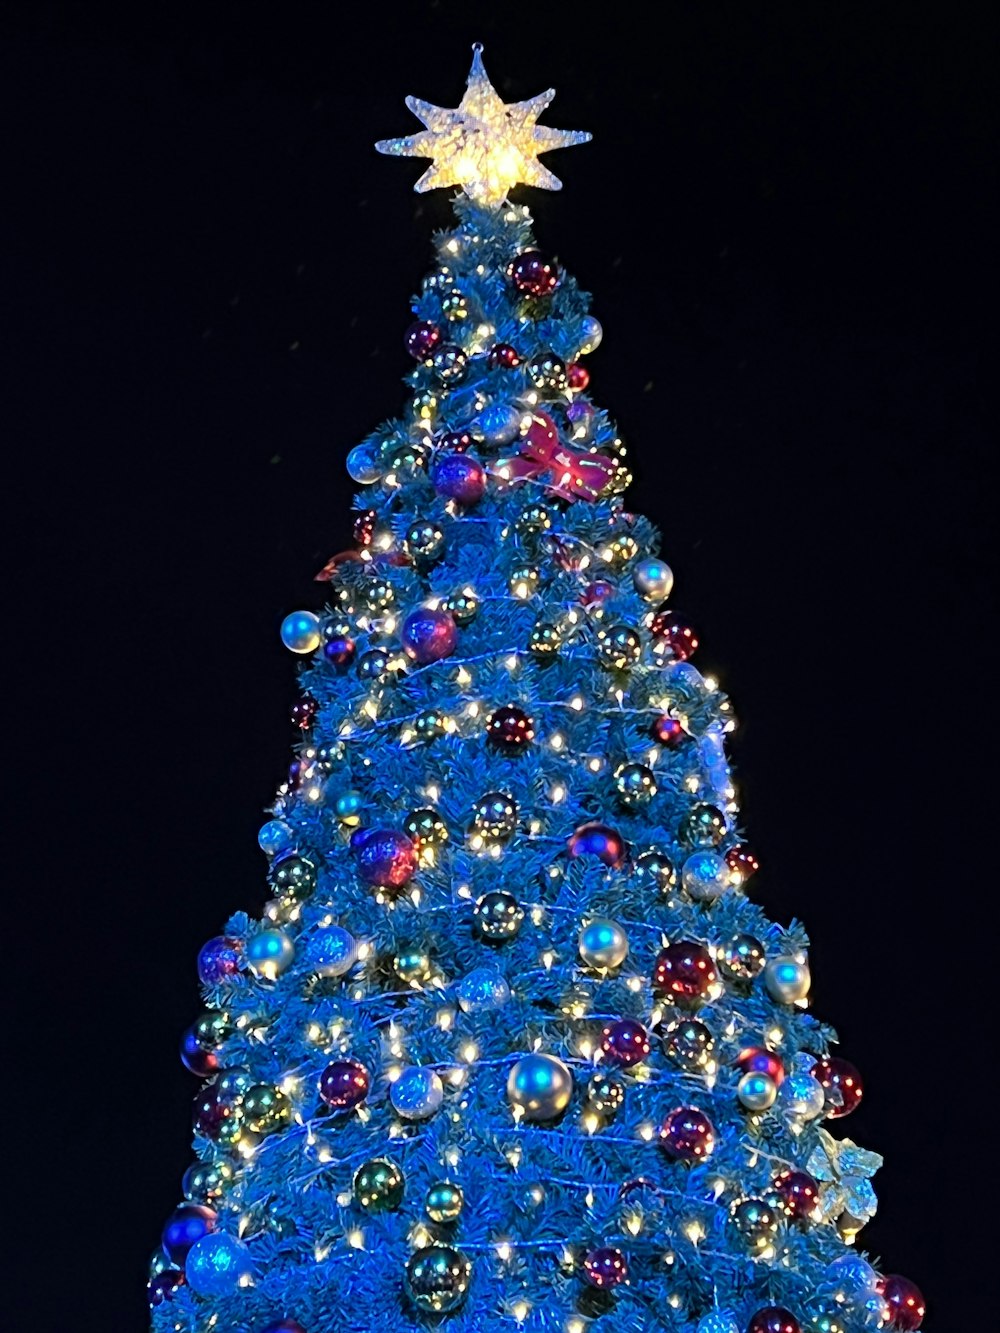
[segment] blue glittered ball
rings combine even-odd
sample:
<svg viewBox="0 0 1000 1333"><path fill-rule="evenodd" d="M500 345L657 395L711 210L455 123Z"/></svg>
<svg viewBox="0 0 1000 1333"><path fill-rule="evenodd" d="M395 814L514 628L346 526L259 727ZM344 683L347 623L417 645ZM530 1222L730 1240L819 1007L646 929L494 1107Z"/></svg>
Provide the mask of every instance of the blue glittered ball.
<svg viewBox="0 0 1000 1333"><path fill-rule="evenodd" d="M291 651L301 655L312 653L319 646L321 639L319 617L307 610L301 610L290 613L283 619L280 631L281 639L285 647Z"/></svg>
<svg viewBox="0 0 1000 1333"><path fill-rule="evenodd" d="M350 844L357 857L359 875L364 882L375 887L390 888L401 888L411 879L417 868L418 860L414 844L406 834L393 829L375 828L358 830L351 836Z"/></svg>
<svg viewBox="0 0 1000 1333"><path fill-rule="evenodd" d="M695 852L685 860L682 870L682 884L689 896L699 902L714 902L732 887L732 871L722 856L713 851L701 850Z"/></svg>
<svg viewBox="0 0 1000 1333"><path fill-rule="evenodd" d="M216 936L206 942L199 953L197 961L198 976L203 985L214 986L239 973L242 963L241 942L233 938L222 936Z"/></svg>
<svg viewBox="0 0 1000 1333"><path fill-rule="evenodd" d="M347 471L352 479L362 485L367 485L378 481L382 474L381 456L379 451L376 447L368 445L358 445L350 450L346 463Z"/></svg>
<svg viewBox="0 0 1000 1333"><path fill-rule="evenodd" d="M486 488L486 476L484 468L477 460L461 453L440 455L432 467L432 481L437 493L466 506L474 505L482 498Z"/></svg>
<svg viewBox="0 0 1000 1333"><path fill-rule="evenodd" d="M217 1232L205 1236L193 1245L185 1260L185 1274L188 1284L196 1294L204 1298L212 1298L225 1296L248 1284L254 1275L254 1266L246 1245L238 1239L226 1233Z"/></svg>
<svg viewBox="0 0 1000 1333"><path fill-rule="evenodd" d="M261 828L258 833L258 845L265 854L272 857L292 846L293 840L292 830L283 822L279 820L269 820Z"/></svg>
<svg viewBox="0 0 1000 1333"><path fill-rule="evenodd" d="M309 938L302 950L306 967L317 975L324 977L339 977L348 972L356 963L358 956L358 948L356 939L344 928L334 925L325 928Z"/></svg>
<svg viewBox="0 0 1000 1333"><path fill-rule="evenodd" d="M510 988L502 974L490 967L481 967L473 970L457 984L457 992L459 1003L463 1012L470 1013L480 1012L499 1008L506 1004L510 997Z"/></svg>
<svg viewBox="0 0 1000 1333"><path fill-rule="evenodd" d="M697 1326L697 1333L740 1333L739 1325L733 1316L723 1311L714 1311L702 1317Z"/></svg>
<svg viewBox="0 0 1000 1333"><path fill-rule="evenodd" d="M401 1117L408 1120L424 1120L435 1114L442 1104L444 1091L441 1079L433 1069L419 1066L410 1066L404 1070L390 1087L389 1094L392 1106Z"/></svg>
<svg viewBox="0 0 1000 1333"><path fill-rule="evenodd" d="M162 1247L173 1264L183 1265L188 1253L195 1243L214 1231L218 1221L217 1212L206 1206L187 1202L176 1208L166 1222L162 1235Z"/></svg>
<svg viewBox="0 0 1000 1333"><path fill-rule="evenodd" d="M448 612L439 608L419 607L408 615L403 625L400 638L405 652L417 665L426 665L450 656L456 648L458 635L456 623Z"/></svg>
<svg viewBox="0 0 1000 1333"><path fill-rule="evenodd" d="M474 426L477 433L488 443L496 445L509 443L519 435L522 412L515 404L495 403L487 406L475 417Z"/></svg>

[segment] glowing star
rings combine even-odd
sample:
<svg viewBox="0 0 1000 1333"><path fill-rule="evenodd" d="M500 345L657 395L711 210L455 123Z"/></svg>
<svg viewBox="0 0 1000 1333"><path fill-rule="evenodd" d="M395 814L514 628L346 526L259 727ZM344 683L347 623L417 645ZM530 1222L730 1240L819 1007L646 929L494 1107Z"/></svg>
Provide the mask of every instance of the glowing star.
<svg viewBox="0 0 1000 1333"><path fill-rule="evenodd" d="M375 147L385 155L427 157L434 160L415 185L415 191L424 192L434 188L459 185L478 203L499 204L513 185L523 183L553 190L561 189L561 181L538 161L538 154L590 141L589 132L558 130L535 123L556 95L552 89L520 103L505 104L487 77L481 57L482 45L476 42L465 95L457 109L442 108L410 96L405 104L427 128L413 135L379 141Z"/></svg>

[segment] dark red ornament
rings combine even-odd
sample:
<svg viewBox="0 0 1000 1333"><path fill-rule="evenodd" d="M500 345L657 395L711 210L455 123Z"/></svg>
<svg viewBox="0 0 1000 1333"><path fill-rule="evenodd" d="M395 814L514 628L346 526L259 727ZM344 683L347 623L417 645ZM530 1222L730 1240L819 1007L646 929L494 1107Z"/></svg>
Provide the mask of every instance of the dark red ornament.
<svg viewBox="0 0 1000 1333"><path fill-rule="evenodd" d="M718 974L710 952L704 945L691 941L678 941L663 948L657 957L652 978L653 987L658 995L686 1008L696 1008L707 1001L718 982Z"/></svg>
<svg viewBox="0 0 1000 1333"><path fill-rule="evenodd" d="M507 705L494 710L489 716L486 723L486 733L489 741L507 754L515 754L525 748L534 738L533 720L524 710L515 705Z"/></svg>
<svg viewBox="0 0 1000 1333"><path fill-rule="evenodd" d="M626 845L621 835L614 829L595 821L586 823L578 827L568 840L568 853L574 859L586 855L596 856L603 864L613 867L620 866L625 857Z"/></svg>
<svg viewBox="0 0 1000 1333"><path fill-rule="evenodd" d="M660 1142L671 1157L687 1162L703 1161L713 1152L716 1139L714 1126L705 1113L694 1107L679 1107L669 1113L660 1130Z"/></svg>
<svg viewBox="0 0 1000 1333"><path fill-rule="evenodd" d="M353 535L356 542L361 546L369 547L373 538L377 515L374 509L369 508L356 515L353 526Z"/></svg>
<svg viewBox="0 0 1000 1333"><path fill-rule="evenodd" d="M353 1059L342 1059L329 1064L320 1076L319 1085L320 1096L325 1103L336 1110L352 1109L362 1103L366 1098L370 1089L370 1075L364 1065Z"/></svg>
<svg viewBox="0 0 1000 1333"><path fill-rule="evenodd" d="M667 715L662 715L656 719L652 728L654 736L659 742L672 749L677 748L683 741L687 734L679 720Z"/></svg>
<svg viewBox="0 0 1000 1333"><path fill-rule="evenodd" d="M428 665L450 656L454 651L458 641L458 631L456 623L452 616L442 608L420 607L409 614L404 621L400 635L401 643L408 657L419 666Z"/></svg>
<svg viewBox="0 0 1000 1333"><path fill-rule="evenodd" d="M491 350L489 354L489 364L495 368L512 369L517 367L522 360L515 348L509 344L503 343L497 343Z"/></svg>
<svg viewBox="0 0 1000 1333"><path fill-rule="evenodd" d="M698 640L692 629L681 621L672 610L665 609L658 612L654 617L650 627L654 649L660 656L666 656L675 661L685 661L694 653L698 646Z"/></svg>
<svg viewBox="0 0 1000 1333"><path fill-rule="evenodd" d="M588 387L590 380L590 373L580 362L571 362L566 365L567 384L571 391L582 391Z"/></svg>
<svg viewBox="0 0 1000 1333"><path fill-rule="evenodd" d="M801 1326L795 1316L784 1307L774 1306L769 1306L759 1310L752 1316L747 1328L747 1333L802 1333Z"/></svg>
<svg viewBox="0 0 1000 1333"><path fill-rule="evenodd" d="M536 297L550 294L558 286L559 278L556 265L537 250L528 250L517 256L508 266L508 274L517 289L523 293Z"/></svg>
<svg viewBox="0 0 1000 1333"><path fill-rule="evenodd" d="M598 606L613 597L616 592L615 585L607 580L595 580L585 586L580 595L580 602L588 609Z"/></svg>
<svg viewBox="0 0 1000 1333"><path fill-rule="evenodd" d="M738 844L728 849L724 855L724 859L731 870L740 876L743 883L759 870L759 861L752 851L746 846Z"/></svg>
<svg viewBox="0 0 1000 1333"><path fill-rule="evenodd" d="M318 709L317 701L311 695L305 695L291 706L289 715L293 725L304 731L311 726Z"/></svg>
<svg viewBox="0 0 1000 1333"><path fill-rule="evenodd" d="M427 358L441 342L442 338L441 330L435 325L427 321L417 321L409 326L404 336L404 343L409 354L417 361L421 361Z"/></svg>
<svg viewBox="0 0 1000 1333"><path fill-rule="evenodd" d="M603 1246L589 1252L584 1261L584 1272L586 1279L591 1286L601 1290L612 1289L627 1281L629 1276L629 1266L625 1255L617 1247Z"/></svg>
<svg viewBox="0 0 1000 1333"><path fill-rule="evenodd" d="M297 1321L293 1319L285 1319L268 1325L261 1333L307 1333L304 1327Z"/></svg>
<svg viewBox="0 0 1000 1333"><path fill-rule="evenodd" d="M406 884L417 870L418 861L416 849L411 839L405 834L392 828L358 829L351 837L350 844L357 857L360 877L368 884L376 887L399 888Z"/></svg>
<svg viewBox="0 0 1000 1333"><path fill-rule="evenodd" d="M156 1307L170 1300L179 1288L187 1282L184 1272L179 1269L167 1269L162 1272L153 1276L146 1285L150 1307Z"/></svg>
<svg viewBox="0 0 1000 1333"><path fill-rule="evenodd" d="M601 1039L601 1050L610 1062L623 1067L630 1067L641 1062L649 1056L651 1048L648 1033L643 1025L633 1019L621 1019L607 1025L603 1029Z"/></svg>
<svg viewBox="0 0 1000 1333"><path fill-rule="evenodd" d="M823 1085L826 1095L825 1117L832 1119L844 1117L855 1110L863 1098L863 1084L859 1071L852 1063L839 1057L828 1056L816 1062L810 1073Z"/></svg>
<svg viewBox="0 0 1000 1333"><path fill-rule="evenodd" d="M784 1079L785 1071L783 1063L779 1055L763 1047L752 1046L740 1050L735 1062L743 1075L752 1072L764 1073L769 1076L778 1087Z"/></svg>
<svg viewBox="0 0 1000 1333"><path fill-rule="evenodd" d="M220 1092L213 1086L208 1086L194 1101L193 1126L195 1131L214 1141L218 1138L224 1123L234 1114L236 1103L232 1096Z"/></svg>
<svg viewBox="0 0 1000 1333"><path fill-rule="evenodd" d="M780 1173L773 1182L772 1189L787 1216L801 1221L810 1219L816 1207L819 1196L819 1184L809 1173L799 1170L787 1170Z"/></svg>
<svg viewBox="0 0 1000 1333"><path fill-rule="evenodd" d="M443 453L464 453L474 444L473 436L467 431L461 430L444 433L437 442L438 449Z"/></svg>
<svg viewBox="0 0 1000 1333"><path fill-rule="evenodd" d="M886 1275L880 1278L878 1286L879 1291L888 1305L890 1314L888 1328L905 1333L913 1333L921 1327L926 1311L926 1302L918 1287L909 1279L900 1275Z"/></svg>
<svg viewBox="0 0 1000 1333"><path fill-rule="evenodd" d="M354 659L356 648L354 641L350 638L345 636L339 636L327 640L324 645L323 652L327 661L339 668L349 666Z"/></svg>

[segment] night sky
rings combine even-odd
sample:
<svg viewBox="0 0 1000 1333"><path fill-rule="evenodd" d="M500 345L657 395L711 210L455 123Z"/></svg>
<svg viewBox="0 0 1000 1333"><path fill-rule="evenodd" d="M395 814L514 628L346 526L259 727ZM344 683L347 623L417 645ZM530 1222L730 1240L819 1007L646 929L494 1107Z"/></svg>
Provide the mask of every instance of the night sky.
<svg viewBox="0 0 1000 1333"><path fill-rule="evenodd" d="M681 608L703 641L697 664L721 678L742 723L733 747L746 823L764 868L752 887L776 919L804 918L813 939L814 1006L866 1077L866 1101L843 1132L887 1155L867 1248L925 1288L937 1332L985 1327L998 1302L995 1269L977 1282L975 1247L994 1112L981 1091L996 1055L974 996L997 950L979 916L994 897L988 689L984 385L993 126L987 122L987 36L962 6L750 3L481 6L440 3L337 5L70 6L37 2L0 18L6 517L16 536L9 564L9 768L20 804L8 820L8 949L7 1218L18 1251L0 1308L10 1329L142 1330L146 1263L190 1157L189 1106L196 1084L175 1055L179 1034L199 1010L194 955L234 909L258 910L267 896L255 829L288 760L295 673L276 631L287 610L320 602L312 574L350 539L347 449L402 404L408 300L430 263L430 233L450 220L447 195L413 196L419 164L377 157L372 141L414 129L403 95L456 105L477 38L494 82L509 101L557 86L549 124L593 130L594 143L547 159L566 184L561 196L523 190L540 238L594 295L606 342L590 359L592 395L616 417L640 479L629 498L660 524Z"/></svg>

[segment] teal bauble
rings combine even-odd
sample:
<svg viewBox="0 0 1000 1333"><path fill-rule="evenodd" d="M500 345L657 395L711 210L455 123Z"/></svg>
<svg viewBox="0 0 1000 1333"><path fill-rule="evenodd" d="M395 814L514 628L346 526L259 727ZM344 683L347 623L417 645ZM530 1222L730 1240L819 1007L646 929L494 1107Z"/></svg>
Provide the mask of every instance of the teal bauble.
<svg viewBox="0 0 1000 1333"><path fill-rule="evenodd" d="M285 647L296 654L308 654L313 652L320 646L321 638L319 617L307 610L300 610L288 614L282 622L280 632L282 641Z"/></svg>
<svg viewBox="0 0 1000 1333"><path fill-rule="evenodd" d="M432 1245L414 1252L407 1264L405 1278L406 1293L415 1307L421 1312L435 1315L451 1313L459 1308L465 1300L471 1279L472 1262L456 1248L446 1245Z"/></svg>
<svg viewBox="0 0 1000 1333"><path fill-rule="evenodd" d="M350 826L355 826L359 821L360 815L364 807L364 799L359 791L353 790L347 790L339 794L334 801L334 812L339 821Z"/></svg>
<svg viewBox="0 0 1000 1333"><path fill-rule="evenodd" d="M425 1210L429 1219L437 1224L448 1224L457 1220L461 1213L464 1205L464 1196L461 1187L456 1183L441 1179L430 1186L425 1201Z"/></svg>

